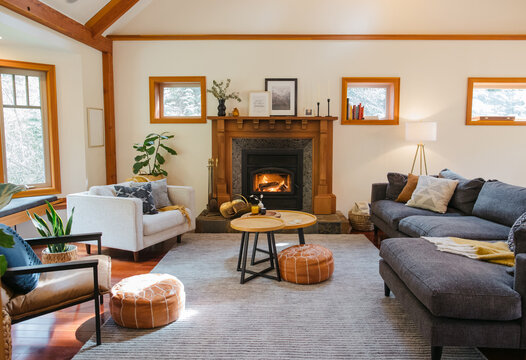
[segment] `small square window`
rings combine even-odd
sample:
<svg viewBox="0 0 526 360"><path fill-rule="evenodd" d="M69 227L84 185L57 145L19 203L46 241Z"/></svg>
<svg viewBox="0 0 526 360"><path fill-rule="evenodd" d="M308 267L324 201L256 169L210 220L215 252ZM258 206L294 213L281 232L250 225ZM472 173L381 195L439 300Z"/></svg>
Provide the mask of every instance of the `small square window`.
<svg viewBox="0 0 526 360"><path fill-rule="evenodd" d="M150 111L151 123L206 123L206 77L150 77Z"/></svg>
<svg viewBox="0 0 526 360"><path fill-rule="evenodd" d="M526 78L468 78L468 96L466 122L467 125L526 125Z"/></svg>
<svg viewBox="0 0 526 360"><path fill-rule="evenodd" d="M400 78L356 78L344 77L342 80L342 112L341 123L355 125L398 125L399 96L399 90Z"/></svg>

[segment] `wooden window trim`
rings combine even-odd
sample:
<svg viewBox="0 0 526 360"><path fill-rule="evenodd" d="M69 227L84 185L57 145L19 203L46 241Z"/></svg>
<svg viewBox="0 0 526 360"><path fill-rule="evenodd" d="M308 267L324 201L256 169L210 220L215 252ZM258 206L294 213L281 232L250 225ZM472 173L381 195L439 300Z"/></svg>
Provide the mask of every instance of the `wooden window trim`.
<svg viewBox="0 0 526 360"><path fill-rule="evenodd" d="M206 76L179 76L177 77L150 77L149 80L150 115L150 123L206 123ZM201 117L171 117L163 116L163 105L161 93L165 84L174 83L199 83L201 87Z"/></svg>
<svg viewBox="0 0 526 360"><path fill-rule="evenodd" d="M502 77L498 78L474 77L468 77L467 95L466 118L466 125L482 126L486 125L493 126L526 126L526 121L502 120L504 121L488 120L480 120L476 121L472 120L472 111L473 91L475 83L507 83L511 84L516 83L526 83L526 78L518 78L514 77L506 78Z"/></svg>
<svg viewBox="0 0 526 360"><path fill-rule="evenodd" d="M46 76L46 107L48 123L49 151L50 171L51 185L47 187L32 189L18 193L13 197L20 197L37 196L57 194L61 193L60 165L58 127L57 104L56 81L56 73L54 65L43 64L8 60L0 60L0 67L6 67L18 69L33 70L45 72ZM5 181L3 158L4 157L0 156L0 180ZM0 152L2 148L0 136Z"/></svg>
<svg viewBox="0 0 526 360"><path fill-rule="evenodd" d="M341 117L341 125L399 125L399 110L400 88L400 77L342 77ZM374 84L390 84L391 90L390 94L388 94L388 108L392 108L388 111L393 114L392 118L384 120L346 120L347 112L347 91L349 83L357 83L374 86Z"/></svg>

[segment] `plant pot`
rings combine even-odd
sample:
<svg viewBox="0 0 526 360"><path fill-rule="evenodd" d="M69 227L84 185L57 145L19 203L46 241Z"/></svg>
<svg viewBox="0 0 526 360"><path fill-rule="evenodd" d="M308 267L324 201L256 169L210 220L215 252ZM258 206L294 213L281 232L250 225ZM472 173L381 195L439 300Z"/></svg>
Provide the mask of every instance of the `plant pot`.
<svg viewBox="0 0 526 360"><path fill-rule="evenodd" d="M126 179L126 181L141 182L146 182L160 180L164 178L164 175L157 175L157 176L146 174L139 174L141 175L136 175L130 178Z"/></svg>
<svg viewBox="0 0 526 360"><path fill-rule="evenodd" d="M76 260L78 257L77 250L77 246L69 244L66 252L56 253L50 253L48 248L42 249L42 260L43 264L61 263Z"/></svg>
<svg viewBox="0 0 526 360"><path fill-rule="evenodd" d="M219 104L217 108L218 110L218 116L226 116L226 112L225 99L218 99Z"/></svg>

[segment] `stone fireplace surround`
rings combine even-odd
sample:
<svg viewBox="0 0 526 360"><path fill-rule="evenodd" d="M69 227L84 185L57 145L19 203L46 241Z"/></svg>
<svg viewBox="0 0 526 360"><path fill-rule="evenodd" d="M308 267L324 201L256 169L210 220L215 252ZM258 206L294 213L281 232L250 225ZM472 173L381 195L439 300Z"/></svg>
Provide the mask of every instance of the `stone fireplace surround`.
<svg viewBox="0 0 526 360"><path fill-rule="evenodd" d="M208 117L212 122L212 157L216 159L217 165L214 175L214 194L217 198L219 204L231 200L232 194L240 193L235 191L241 188L240 180L235 180L241 173L236 168L238 161L235 153L240 139L250 139L249 142L260 139L288 140L295 139L304 139L311 143L311 168L312 176L310 176L312 183L310 196L304 196L310 198L314 214L336 214L336 196L332 194L333 122L337 117Z"/></svg>

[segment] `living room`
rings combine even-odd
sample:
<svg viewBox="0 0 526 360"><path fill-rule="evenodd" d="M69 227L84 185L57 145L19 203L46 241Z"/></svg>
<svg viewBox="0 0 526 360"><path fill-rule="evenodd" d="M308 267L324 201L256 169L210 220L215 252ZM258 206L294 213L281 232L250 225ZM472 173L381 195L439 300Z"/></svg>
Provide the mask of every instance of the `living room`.
<svg viewBox="0 0 526 360"><path fill-rule="evenodd" d="M385 0L273 1L65 0L0 0L0 68L7 79L11 69L31 69L55 75L54 90L41 99L54 119L45 130L47 192L34 187L15 196L16 200L38 195L52 195L65 224L74 206L72 233L102 232L102 254L111 256L110 288L129 276L163 272L180 279L186 291L186 309L177 321L152 330L128 329L113 321L109 295L100 304L102 342L97 346L92 300L11 325L12 359L52 358L63 359L161 357L179 349L181 358L437 358L436 346L444 345L442 358L523 358L522 346L440 343L430 339L398 301L404 297L396 289L385 299L378 267L380 241L393 235L381 226L378 240L371 229L349 231L349 214L357 204L370 203L373 184L387 182L386 173L437 175L446 167L467 178L497 179L506 184L526 187L526 170L523 166L524 123L518 114L475 114L475 92L482 87L520 92L525 84L526 34L522 18L526 5L520 1L391 1ZM240 248L260 257L249 230L234 223L251 207L242 162L245 145L256 139L262 140L258 149L276 150L281 140L290 153L298 151L300 184L292 188L301 193L300 204L288 209L305 212L305 230L268 231L269 257L302 240L329 249L335 257L331 278L316 285L301 285L259 277L241 285L235 263L242 260ZM137 149L152 134L167 134L160 152L167 185L168 206L183 206L160 214L167 219L176 212L182 227L156 232L158 225L145 222L144 238L130 232L136 220L112 217L129 210L109 202L83 208L83 192L105 191L107 185L123 183L134 176L153 172L145 167L135 169ZM175 83L199 88L199 115L162 117L163 91ZM352 93L352 89L386 89L384 116L365 108L365 116L352 117ZM288 113L272 110L272 85L281 83L291 87ZM2 222L26 239L39 236L23 208L15 223ZM407 135L408 124L434 124L428 137L416 140ZM214 81L229 83L223 116L212 88ZM319 326L325 317L333 327L305 331L309 338L290 335L283 327L289 320L292 330ZM288 309L286 299L316 303L321 312L310 315L299 307ZM262 191L267 213L285 207L273 205L273 194ZM9 164L6 146L2 147L3 182L8 183ZM203 343L177 340L179 334L203 339ZM131 246L116 243L127 236L140 239ZM333 314L347 301L352 302L346 315ZM212 317L210 304L217 295L218 315ZM265 326L258 325L274 315L283 318ZM89 251L78 241L79 261ZM268 99L259 114L257 96ZM239 317L229 325L222 325L227 316ZM149 352L154 337L160 352ZM221 333L230 335L223 345L218 344ZM210 328L201 322L204 315L210 316ZM426 152L414 151L424 141ZM25 106L37 108L28 96ZM38 69L26 64L53 66ZM454 233L429 236L463 236ZM4 110L12 106L3 99ZM94 255L96 241L89 244ZM39 255L43 244L34 251Z"/></svg>

